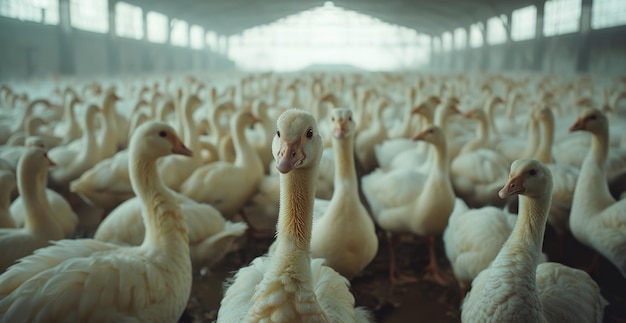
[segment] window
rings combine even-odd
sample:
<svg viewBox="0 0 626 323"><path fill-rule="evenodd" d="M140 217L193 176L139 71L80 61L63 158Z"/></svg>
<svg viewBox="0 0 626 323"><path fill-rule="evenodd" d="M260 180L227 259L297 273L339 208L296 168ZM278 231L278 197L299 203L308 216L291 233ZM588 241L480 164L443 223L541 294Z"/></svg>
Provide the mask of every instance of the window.
<svg viewBox="0 0 626 323"><path fill-rule="evenodd" d="M512 16L511 37L513 41L518 41L531 39L535 37L536 29L536 22L537 10L536 6L532 5L527 7L521 8L513 11Z"/></svg>
<svg viewBox="0 0 626 323"><path fill-rule="evenodd" d="M550 36L575 32L579 30L581 11L581 0L550 0L545 3L544 24L543 32L545 36Z"/></svg>
<svg viewBox="0 0 626 323"><path fill-rule="evenodd" d="M501 17L496 16L491 18L487 20L487 43L492 45L504 43L507 39L506 30L503 23L507 21L506 16L499 16Z"/></svg>
<svg viewBox="0 0 626 323"><path fill-rule="evenodd" d="M201 26L195 25L194 25L190 27L190 46L195 49L202 49L204 46L204 30Z"/></svg>
<svg viewBox="0 0 626 323"><path fill-rule="evenodd" d="M377 18L342 8L327 0L323 5L288 16L271 23L244 30L240 35L226 39L207 33L207 46L221 53L226 53L241 69L291 71L317 64L322 65L337 65L354 67L369 70L384 70L406 68L415 68L428 63L430 52L430 37L425 37L408 28L384 22ZM449 31L446 36L438 35L446 38L448 48L452 49L452 35ZM438 37L439 48L441 52L441 39Z"/></svg>
<svg viewBox="0 0 626 323"><path fill-rule="evenodd" d="M217 49L218 36L216 32L212 31L207 31L205 39L206 43L206 44L211 50L216 51Z"/></svg>
<svg viewBox="0 0 626 323"><path fill-rule="evenodd" d="M626 25L626 1L622 0L594 0L592 7L591 28L598 29L622 25Z"/></svg>
<svg viewBox="0 0 626 323"><path fill-rule="evenodd" d="M466 48L467 42L467 33L465 29L463 28L456 28L454 32L454 37L455 47L457 50L464 49Z"/></svg>
<svg viewBox="0 0 626 323"><path fill-rule="evenodd" d="M94 32L105 33L109 31L108 18L108 0L70 0L70 14L71 26L75 28Z"/></svg>
<svg viewBox="0 0 626 323"><path fill-rule="evenodd" d="M483 24L480 22L473 24L470 27L470 47L475 48L483 46Z"/></svg>
<svg viewBox="0 0 626 323"><path fill-rule="evenodd" d="M433 52L440 52L441 50L441 41L440 37L433 37L432 40L432 48Z"/></svg>
<svg viewBox="0 0 626 323"><path fill-rule="evenodd" d="M452 41L453 41L451 32L444 32L441 37L442 49L444 51L448 51L452 50L453 46Z"/></svg>
<svg viewBox="0 0 626 323"><path fill-rule="evenodd" d="M177 19L173 19L172 23L172 27L170 35L170 42L172 45L184 47L188 46L189 40L188 41L189 36L188 31L188 23L185 21Z"/></svg>
<svg viewBox="0 0 626 323"><path fill-rule="evenodd" d="M142 8L122 2L118 2L115 7L116 23L116 32L118 36L139 39L143 39L143 25Z"/></svg>
<svg viewBox="0 0 626 323"><path fill-rule="evenodd" d="M149 11L146 16L147 30L147 39L152 42L159 43L165 43L168 39L168 35L169 29L167 16L157 12Z"/></svg>
<svg viewBox="0 0 626 323"><path fill-rule="evenodd" d="M3 16L11 18L15 18L21 20L37 22L47 24L59 24L59 17L58 0L0 0L0 16Z"/></svg>

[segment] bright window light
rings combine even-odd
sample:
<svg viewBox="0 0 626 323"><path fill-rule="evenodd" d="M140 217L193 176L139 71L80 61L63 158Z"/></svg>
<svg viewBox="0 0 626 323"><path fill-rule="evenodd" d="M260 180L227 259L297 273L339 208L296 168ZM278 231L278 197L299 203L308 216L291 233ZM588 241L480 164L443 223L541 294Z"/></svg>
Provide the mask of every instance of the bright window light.
<svg viewBox="0 0 626 323"><path fill-rule="evenodd" d="M454 36L455 48L458 50L465 49L467 44L467 33L465 29L463 28L458 28L454 30Z"/></svg>
<svg viewBox="0 0 626 323"><path fill-rule="evenodd" d="M219 47L220 42L213 43L207 35L207 46L214 50L217 46L222 51L227 51L239 68L251 70L270 70L291 71L314 65L345 65L370 70L389 70L426 65L429 59L430 37L424 37L411 29L383 22L379 19L342 8L329 1L322 6L282 18L272 23L244 30L239 36L231 36L226 48Z"/></svg>
<svg viewBox="0 0 626 323"><path fill-rule="evenodd" d="M55 25L59 23L59 17L58 0L0 0L0 16L8 17L26 21L30 21L47 24Z"/></svg>
<svg viewBox="0 0 626 323"><path fill-rule="evenodd" d="M483 24L480 22L473 24L470 27L470 47L475 48L483 46L483 35L482 28Z"/></svg>
<svg viewBox="0 0 626 323"><path fill-rule="evenodd" d="M198 25L192 25L190 28L190 47L196 49L200 49L204 48L205 37L204 36L204 28Z"/></svg>
<svg viewBox="0 0 626 323"><path fill-rule="evenodd" d="M598 29L622 25L626 24L626 0L594 0L592 3L592 10L591 27L594 29Z"/></svg>
<svg viewBox="0 0 626 323"><path fill-rule="evenodd" d="M108 0L70 0L70 14L71 26L75 28L93 32L104 33L109 32L108 15Z"/></svg>
<svg viewBox="0 0 626 323"><path fill-rule="evenodd" d="M218 36L216 32L212 31L207 31L206 34L205 38L206 44L211 50L216 51L217 49Z"/></svg>
<svg viewBox="0 0 626 323"><path fill-rule="evenodd" d="M518 9L512 12L512 17L511 36L512 40L517 41L526 40L535 38L536 28L536 24L537 10L536 6L532 5L530 6Z"/></svg>
<svg viewBox="0 0 626 323"><path fill-rule="evenodd" d="M147 39L152 42L159 43L163 43L167 42L169 29L167 16L157 12L149 11L146 16L147 24Z"/></svg>
<svg viewBox="0 0 626 323"><path fill-rule="evenodd" d="M444 51L448 51L452 50L453 46L452 41L453 41L451 32L444 32L441 37L442 45L442 50Z"/></svg>
<svg viewBox="0 0 626 323"><path fill-rule="evenodd" d="M506 16L502 16L498 17L497 16L491 18L487 20L487 43L492 45L504 43L507 37L505 28L502 21L506 21Z"/></svg>
<svg viewBox="0 0 626 323"><path fill-rule="evenodd" d="M170 43L176 46L187 47L189 42L188 37L189 36L188 31L188 23L183 20L175 19L172 23L172 27L170 37Z"/></svg>
<svg viewBox="0 0 626 323"><path fill-rule="evenodd" d="M545 36L550 36L575 32L579 30L581 11L581 0L550 0L545 2L544 19L544 25L543 32Z"/></svg>
<svg viewBox="0 0 626 323"><path fill-rule="evenodd" d="M143 39L143 25L142 8L122 2L118 2L115 7L116 23L116 34L121 37L125 37L137 39Z"/></svg>

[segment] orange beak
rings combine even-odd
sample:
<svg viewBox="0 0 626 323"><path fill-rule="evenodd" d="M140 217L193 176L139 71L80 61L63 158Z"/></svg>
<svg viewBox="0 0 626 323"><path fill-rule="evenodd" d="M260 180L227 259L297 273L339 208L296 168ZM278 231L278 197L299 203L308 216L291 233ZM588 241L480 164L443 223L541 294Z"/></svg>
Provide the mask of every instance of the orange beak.
<svg viewBox="0 0 626 323"><path fill-rule="evenodd" d="M583 118L579 118L569 129L570 132L578 131L587 129L586 128L585 119Z"/></svg>
<svg viewBox="0 0 626 323"><path fill-rule="evenodd" d="M188 148L184 145L184 143L180 140L181 139L177 137L173 139L173 144L172 153L191 157L192 155L193 157L193 152Z"/></svg>
<svg viewBox="0 0 626 323"><path fill-rule="evenodd" d="M280 149L277 154L276 168L282 173L285 174L302 164L302 162L306 156L302 150L300 140L296 140L292 142L287 142L281 141L281 145Z"/></svg>
<svg viewBox="0 0 626 323"><path fill-rule="evenodd" d="M504 187L500 190L498 194L500 198L505 199L512 195L522 194L525 190L523 185L524 175L511 176L508 181Z"/></svg>
<svg viewBox="0 0 626 323"><path fill-rule="evenodd" d="M44 155L48 162L50 167L52 167L56 166L56 162L55 164L49 157L47 153L45 154Z"/></svg>
<svg viewBox="0 0 626 323"><path fill-rule="evenodd" d="M426 136L427 131L423 131L421 132L417 135L412 138L413 141L417 141L424 140L424 139Z"/></svg>

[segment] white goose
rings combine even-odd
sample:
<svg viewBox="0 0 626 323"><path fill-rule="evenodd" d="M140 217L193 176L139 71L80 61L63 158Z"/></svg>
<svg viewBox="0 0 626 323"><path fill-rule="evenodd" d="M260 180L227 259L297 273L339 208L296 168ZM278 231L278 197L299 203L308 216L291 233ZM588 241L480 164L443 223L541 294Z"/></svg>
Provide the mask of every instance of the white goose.
<svg viewBox="0 0 626 323"><path fill-rule="evenodd" d="M147 229L143 244L135 247L126 247L90 239L62 240L49 247L38 250L34 255L24 258L0 276L0 320L20 322L29 321L156 321L171 322L178 320L186 306L191 289L192 278L187 231L184 217L170 192L164 185L157 172L157 158L174 153L188 155L193 154L183 145L171 126L162 123L150 122L140 126L130 144L130 170L133 187L144 203L142 212Z"/></svg>
<svg viewBox="0 0 626 323"><path fill-rule="evenodd" d="M219 211L209 204L199 203L175 192L171 192L180 206L181 212L186 215L185 219L189 232L190 254L193 265L212 265L221 260L228 251L236 238L243 235L248 227L245 223L226 221L222 216ZM107 216L99 225L93 239L112 243L128 245L141 245L145 234L145 228L142 218L142 200L137 196L124 202L110 212Z"/></svg>
<svg viewBox="0 0 626 323"><path fill-rule="evenodd" d="M569 221L571 232L578 241L592 248L605 257L626 277L626 199L616 201L610 194L606 180L607 166L607 159L609 147L609 131L608 120L605 114L597 109L589 109L582 113L576 122L569 130L574 131L586 131L591 133L592 140L589 152L582 165L575 189Z"/></svg>
<svg viewBox="0 0 626 323"><path fill-rule="evenodd" d="M3 251L0 255L0 273L4 271L18 259L30 255L33 251L49 245L50 241L64 238L63 232L52 216L50 206L46 199L41 198L45 193L45 185L42 186L41 178L46 178L49 165L54 165L47 156L45 151L37 148L29 148L23 155L18 164L17 175L17 186L25 206L25 224L23 228L10 228L0 229L0 246Z"/></svg>
<svg viewBox="0 0 626 323"><path fill-rule="evenodd" d="M362 178L362 188L366 198L372 210L372 214L377 222L387 233L390 241L394 233L408 232L429 238L429 251L430 261L426 269L427 277L442 285L447 283L441 273L438 266L435 253L435 236L443 233L455 203L455 198L450 179L448 154L445 135L440 127L435 126L422 131L415 139L433 144L435 149L434 160L428 175L405 169L399 169L384 176L375 176L375 172ZM396 278L395 257L391 248L390 277L393 283L397 282Z"/></svg>
<svg viewBox="0 0 626 323"><path fill-rule="evenodd" d="M240 269L226 289L218 314L217 322L263 321L272 322L369 322L369 316L361 309L354 309L354 298L350 292L348 281L331 268L323 265L323 259L310 260L310 244L316 179L323 146L314 117L310 113L294 109L288 109L277 120L278 130L272 145L272 149L280 175L281 187L281 197L280 212L277 228L277 250L270 256L257 257L249 266Z"/></svg>
<svg viewBox="0 0 626 323"><path fill-rule="evenodd" d="M180 187L181 193L197 201L210 204L217 208L225 217L229 218L236 214L248 199L253 196L264 173L264 168L256 151L245 138L245 128L258 120L249 112L237 111L231 120L231 127L233 131L236 154L236 159L234 163L220 161L198 167ZM206 189L207 187L216 189Z"/></svg>
<svg viewBox="0 0 626 323"><path fill-rule="evenodd" d="M50 173L50 178L53 185L63 188L69 187L69 182L79 177L85 171L100 161L100 156L95 129L96 119L101 110L95 105L89 105L86 109L82 126L83 128L83 136L75 141L65 145L63 145L50 149L49 154L51 158L58 165Z"/></svg>
<svg viewBox="0 0 626 323"><path fill-rule="evenodd" d="M332 144L335 158L335 170L333 195L320 218L315 219L311 241L311 251L314 258L325 258L325 264L331 267L346 278L351 279L363 270L374 258L378 249L378 241L373 221L360 200L359 195L358 181L355 167L354 148L354 138L356 126L352 118L352 110L345 108L336 108L330 111L333 128Z"/></svg>
<svg viewBox="0 0 626 323"><path fill-rule="evenodd" d="M472 288L462 304L462 322L471 322L496 321L509 322L602 322L603 308L608 304L601 295L598 285L585 272L556 263L546 263L538 265L543 243L543 238L551 199L552 179L549 169L536 160L523 159L512 162L509 180L499 194L503 198L514 195L519 195L519 215L514 229L497 256L488 268L480 273L472 283Z"/></svg>

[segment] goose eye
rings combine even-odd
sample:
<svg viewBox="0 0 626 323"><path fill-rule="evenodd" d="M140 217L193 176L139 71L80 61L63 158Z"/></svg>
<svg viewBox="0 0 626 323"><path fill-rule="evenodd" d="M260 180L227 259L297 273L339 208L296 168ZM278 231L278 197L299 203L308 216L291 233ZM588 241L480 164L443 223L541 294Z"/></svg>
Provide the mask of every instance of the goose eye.
<svg viewBox="0 0 626 323"><path fill-rule="evenodd" d="M352 117L349 117L348 120L351 121L352 121Z"/></svg>
<svg viewBox="0 0 626 323"><path fill-rule="evenodd" d="M535 176L537 172L536 171L535 169L531 169L529 172L529 173L531 176Z"/></svg>
<svg viewBox="0 0 626 323"><path fill-rule="evenodd" d="M589 115L589 120L596 120L597 118L597 116L595 115L591 115L590 117Z"/></svg>
<svg viewBox="0 0 626 323"><path fill-rule="evenodd" d="M313 137L313 133L311 129L309 129L306 134L306 137L310 139Z"/></svg>
<svg viewBox="0 0 626 323"><path fill-rule="evenodd" d="M163 130L159 132L159 136L162 137L166 137L167 135L166 131Z"/></svg>
<svg viewBox="0 0 626 323"><path fill-rule="evenodd" d="M333 118L332 116L331 121L334 122L335 120L334 116Z"/></svg>
<svg viewBox="0 0 626 323"><path fill-rule="evenodd" d="M280 131L277 131L276 133L277 137L281 138L280 137Z"/></svg>

